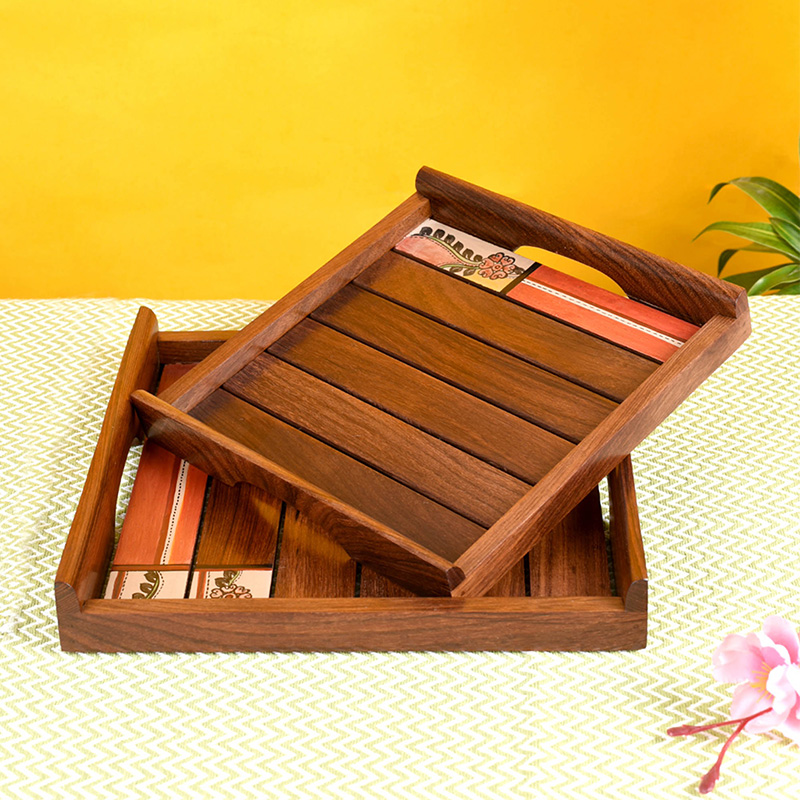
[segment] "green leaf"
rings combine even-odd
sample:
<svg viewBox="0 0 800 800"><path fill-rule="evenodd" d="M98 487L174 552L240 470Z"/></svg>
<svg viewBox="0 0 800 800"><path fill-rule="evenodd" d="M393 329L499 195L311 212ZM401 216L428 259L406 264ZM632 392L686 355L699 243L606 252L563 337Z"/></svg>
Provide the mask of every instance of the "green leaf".
<svg viewBox="0 0 800 800"><path fill-rule="evenodd" d="M800 198L787 188L777 182L761 177L741 177L728 182L719 183L713 188L709 199L709 203L720 189L729 184L736 186L761 205L770 216L794 222L800 224Z"/></svg>
<svg viewBox="0 0 800 800"><path fill-rule="evenodd" d="M782 264L769 267L764 269L731 275L725 278L726 281L742 287L749 290L753 284L758 280L763 277L770 274L773 270L786 265Z"/></svg>
<svg viewBox="0 0 800 800"><path fill-rule="evenodd" d="M741 248L736 248L734 249L729 249L725 250L720 254L718 262L717 275L720 276L726 265L732 256L736 254Z"/></svg>
<svg viewBox="0 0 800 800"><path fill-rule="evenodd" d="M800 255L800 226L782 219L772 217L770 222L777 235L782 239L793 249Z"/></svg>
<svg viewBox="0 0 800 800"><path fill-rule="evenodd" d="M727 232L751 241L755 244L774 252L794 258L798 255L784 240L777 236L770 223L761 223L757 222L747 223L723 221L710 224L697 235L695 239L707 232L714 231Z"/></svg>
<svg viewBox="0 0 800 800"><path fill-rule="evenodd" d="M800 281L791 285L784 287L780 288L776 293L778 295L800 295Z"/></svg>
<svg viewBox="0 0 800 800"><path fill-rule="evenodd" d="M748 295L755 295L762 294L786 283L792 283L800 280L800 265L795 263L776 268L772 272L756 281L748 291Z"/></svg>

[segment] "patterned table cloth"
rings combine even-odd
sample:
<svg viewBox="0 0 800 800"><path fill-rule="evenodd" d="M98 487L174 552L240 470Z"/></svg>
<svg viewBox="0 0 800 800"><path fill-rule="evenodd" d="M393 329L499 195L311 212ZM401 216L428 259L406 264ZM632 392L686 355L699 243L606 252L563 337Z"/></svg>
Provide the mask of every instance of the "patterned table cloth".
<svg viewBox="0 0 800 800"><path fill-rule="evenodd" d="M2 301L0 310L0 798L143 798L303 798L667 798L694 797L700 776L712 765L725 734L718 732L671 740L663 733L669 725L726 719L732 689L712 681L709 656L726 633L759 629L765 616L778 612L800 626L800 302L794 298L756 298L752 303L754 333L746 344L633 453L652 599L648 648L632 653L603 653L65 654L59 648L52 586L57 563L83 484L124 343L139 303L132 300ZM800 749L778 735L743 736L727 755L717 798L799 797ZM239 328L264 308L263 302L151 302L163 329Z"/></svg>

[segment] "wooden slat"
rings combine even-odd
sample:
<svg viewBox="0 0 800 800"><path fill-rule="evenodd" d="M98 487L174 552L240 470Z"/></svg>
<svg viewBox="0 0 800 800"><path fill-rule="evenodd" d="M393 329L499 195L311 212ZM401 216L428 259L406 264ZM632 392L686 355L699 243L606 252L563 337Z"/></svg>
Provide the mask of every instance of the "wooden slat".
<svg viewBox="0 0 800 800"><path fill-rule="evenodd" d="M596 308L605 310L640 324L649 329L683 341L687 340L699 330L698 326L648 305L633 300L544 265L541 265L527 278L535 283L544 285L585 301Z"/></svg>
<svg viewBox="0 0 800 800"><path fill-rule="evenodd" d="M314 313L313 318L410 364L549 430L573 442L579 441L598 425L617 406L614 402L530 364L366 291L350 285L344 288Z"/></svg>
<svg viewBox="0 0 800 800"><path fill-rule="evenodd" d="M593 489L570 514L539 542L529 555L531 591L531 596L552 597L585 596L607 596L611 594L609 570L602 514L598 489Z"/></svg>
<svg viewBox="0 0 800 800"><path fill-rule="evenodd" d="M553 215L424 166L416 177L416 189L431 200L431 217L513 250L525 245L543 248L596 268L613 279L630 297L640 299L698 325L706 324L714 315L737 316L748 311L746 293L740 288Z"/></svg>
<svg viewBox="0 0 800 800"><path fill-rule="evenodd" d="M591 332L595 335L661 363L671 356L680 347L680 342L676 340L667 341L647 330L641 330L622 318L614 318L577 303L565 293L558 293L534 281L532 277L524 280L510 290L507 296L535 310L572 324L576 327Z"/></svg>
<svg viewBox="0 0 800 800"><path fill-rule="evenodd" d="M416 193L390 213L382 220L209 355L190 375L186 375L167 390L163 399L179 410L187 412L212 392L319 305L395 244L404 235L429 216L429 202Z"/></svg>
<svg viewBox="0 0 800 800"><path fill-rule="evenodd" d="M302 430L485 527L489 526L528 490L528 485L499 470L299 369L265 353L224 384L225 390Z"/></svg>
<svg viewBox="0 0 800 800"><path fill-rule="evenodd" d="M336 542L319 530L293 508L287 506L284 523L274 594L275 598L323 598L354 597L357 564Z"/></svg>
<svg viewBox="0 0 800 800"><path fill-rule="evenodd" d="M272 565L276 548L282 503L262 490L247 484L237 484L231 487L215 479L211 486L195 561L196 568L266 567Z"/></svg>
<svg viewBox="0 0 800 800"><path fill-rule="evenodd" d="M444 557L452 560L483 533L483 529L475 524L352 458L222 390L218 390L195 409L193 416L226 436L230 437L355 508Z"/></svg>
<svg viewBox="0 0 800 800"><path fill-rule="evenodd" d="M300 368L486 461L529 483L535 483L573 448L573 444L547 431L326 326L307 319L281 338L268 351Z"/></svg>
<svg viewBox="0 0 800 800"><path fill-rule="evenodd" d="M354 283L504 351L510 353L619 402L630 393L658 367L655 363L589 334L520 306L490 292L481 291L443 271L419 264L396 252L389 252L356 278Z"/></svg>
<svg viewBox="0 0 800 800"><path fill-rule="evenodd" d="M158 565L183 565L188 569L193 556L207 480L207 475L149 440L143 448L136 477L128 504L113 562L114 568L146 567L156 569Z"/></svg>

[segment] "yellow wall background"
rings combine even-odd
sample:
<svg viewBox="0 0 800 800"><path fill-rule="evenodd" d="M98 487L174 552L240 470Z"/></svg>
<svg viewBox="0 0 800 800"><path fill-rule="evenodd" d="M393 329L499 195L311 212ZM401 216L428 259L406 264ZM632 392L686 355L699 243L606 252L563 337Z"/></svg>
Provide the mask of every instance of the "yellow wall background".
<svg viewBox="0 0 800 800"><path fill-rule="evenodd" d="M729 238L715 233L692 244L693 235L715 218L760 219L756 206L729 188L707 207L708 190L718 181L753 173L775 178L797 190L798 82L800 59L797 0L723 0L532 2L326 0L290 3L139 0L0 3L0 296L245 297L270 299L286 292L412 192L415 171L425 163L708 272ZM769 265L755 254L749 268Z"/></svg>

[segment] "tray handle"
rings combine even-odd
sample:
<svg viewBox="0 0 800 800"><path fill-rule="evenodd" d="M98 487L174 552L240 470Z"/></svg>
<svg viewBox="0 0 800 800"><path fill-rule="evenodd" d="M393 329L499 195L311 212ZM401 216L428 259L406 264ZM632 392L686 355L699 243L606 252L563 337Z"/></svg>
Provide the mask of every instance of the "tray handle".
<svg viewBox="0 0 800 800"><path fill-rule="evenodd" d="M631 297L665 310L700 326L716 315L735 317L747 311L747 298L743 289L545 212L427 167L421 167L416 178L416 190L431 201L431 216L442 223L448 224L512 250L524 245L539 247L567 257L599 270L610 277Z"/></svg>

